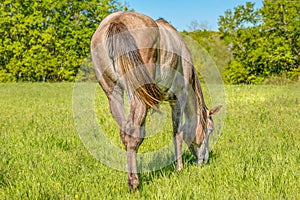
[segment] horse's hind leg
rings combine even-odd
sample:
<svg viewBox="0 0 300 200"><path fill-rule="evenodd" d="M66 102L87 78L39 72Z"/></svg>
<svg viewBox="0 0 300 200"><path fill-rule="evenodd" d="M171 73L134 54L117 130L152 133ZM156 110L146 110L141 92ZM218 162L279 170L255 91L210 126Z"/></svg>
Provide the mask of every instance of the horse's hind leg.
<svg viewBox="0 0 300 200"><path fill-rule="evenodd" d="M128 182L129 188L134 189L138 187L139 183L137 167L137 153L139 145L141 144L144 138L145 132L145 121L147 110L146 105L138 99L137 98L133 98L131 102L130 115L129 120L127 124L126 131L124 134L125 147L127 152Z"/></svg>
<svg viewBox="0 0 300 200"><path fill-rule="evenodd" d="M128 180L128 184L131 189L135 189L139 184L138 176L137 171L136 154L137 154L138 147L143 140L145 131L146 105L138 100L136 99L131 102L130 114L128 122L126 121L126 117L124 108L123 91L120 87L116 85L112 93L107 94L109 101L109 106L111 113L118 125L120 129L120 137L125 147L127 154L127 162Z"/></svg>
<svg viewBox="0 0 300 200"><path fill-rule="evenodd" d="M110 111L114 119L117 123L119 127L120 131L120 137L123 143L124 143L124 133L126 125L126 117L125 113L124 102L123 98L124 92L122 88L118 85L117 84L114 88L114 91L110 93L107 93L108 100Z"/></svg>

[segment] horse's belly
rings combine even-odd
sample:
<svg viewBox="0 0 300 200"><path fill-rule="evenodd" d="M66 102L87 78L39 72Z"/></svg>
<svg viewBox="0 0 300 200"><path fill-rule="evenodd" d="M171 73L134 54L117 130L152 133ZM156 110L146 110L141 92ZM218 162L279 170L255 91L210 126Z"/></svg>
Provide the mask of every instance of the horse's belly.
<svg viewBox="0 0 300 200"><path fill-rule="evenodd" d="M162 67L160 71L160 72L159 76L156 76L156 80L155 81L158 86L166 96L169 96L173 98L174 95L177 96L184 90L185 86L184 79L181 73L176 70L173 69L175 68L166 67Z"/></svg>

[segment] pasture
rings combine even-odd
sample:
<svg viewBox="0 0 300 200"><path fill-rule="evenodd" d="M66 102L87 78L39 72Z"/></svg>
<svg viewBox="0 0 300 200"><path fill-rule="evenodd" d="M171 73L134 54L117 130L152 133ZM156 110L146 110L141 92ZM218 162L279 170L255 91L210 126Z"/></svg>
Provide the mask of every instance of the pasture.
<svg viewBox="0 0 300 200"><path fill-rule="evenodd" d="M226 92L226 117L221 132L221 136L211 150L211 157L209 163L201 167L193 166L190 152L184 152L184 169L180 172L176 172L174 166L170 165L158 171L141 173L139 191L130 192L127 185L127 173L113 169L101 163L90 154L81 141L75 127L72 110L72 101L73 83L20 83L18 84L0 84L0 199L153 199L300 199L300 125L300 90L299 85L276 86L253 85L225 86ZM98 85L96 107L99 121L113 143L122 147L118 132L114 121L109 113L106 97ZM165 139L158 139L154 136L145 140L141 147L141 151L151 150L164 145L165 140L171 140L171 122L162 128L161 133L156 137Z"/></svg>

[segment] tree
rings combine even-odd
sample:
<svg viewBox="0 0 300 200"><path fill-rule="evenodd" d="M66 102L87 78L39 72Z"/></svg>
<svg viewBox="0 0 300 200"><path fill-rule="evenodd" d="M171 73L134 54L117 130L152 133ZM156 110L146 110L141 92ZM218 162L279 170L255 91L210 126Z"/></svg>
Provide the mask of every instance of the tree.
<svg viewBox="0 0 300 200"><path fill-rule="evenodd" d="M281 68L289 70L292 70L299 67L300 61L300 5L298 1L289 1L285 0L281 1L269 1L264 1L264 6L261 11L264 24L263 24L266 34L268 38L273 38L274 43L269 44L273 46L274 53L271 62L278 65L277 68ZM280 62L284 61L285 63Z"/></svg>
<svg viewBox="0 0 300 200"><path fill-rule="evenodd" d="M206 21L200 22L196 20L193 20L189 26L188 27L191 33L192 32L203 30L205 31L211 29L211 28L208 22Z"/></svg>
<svg viewBox="0 0 300 200"><path fill-rule="evenodd" d="M192 54L194 64L198 70L203 68L205 64L212 64L208 62L209 58L205 57L208 55L212 58L214 63L217 67L220 73L223 72L224 69L226 65L232 58L232 56L228 49L228 48L225 43L221 40L220 35L219 33L214 31L200 30L195 30L197 31L189 32L183 32L182 34ZM202 78L200 73L199 75L201 79ZM213 67L211 66L206 66L209 67Z"/></svg>
<svg viewBox="0 0 300 200"><path fill-rule="evenodd" d="M247 2L246 5L235 7L234 11L228 10L225 12L225 16L221 16L219 20L220 32L227 43L232 43L232 52L234 56L234 60L227 66L223 74L225 82L234 84L241 83L250 83L252 84L261 83L267 78L274 75L280 75L285 72L291 77L295 77L299 75L299 68L300 64L299 59L300 18L299 19L300 5L297 1L275 1L265 0L262 9L254 10L254 4Z"/></svg>
<svg viewBox="0 0 300 200"><path fill-rule="evenodd" d="M60 1L48 0L4 0L0 5L0 82L15 81L70 81L74 80L76 73L84 59L89 53L89 43L93 33L101 20L109 14L116 11L126 9L126 6L114 0L92 0L74 1L64 0Z"/></svg>

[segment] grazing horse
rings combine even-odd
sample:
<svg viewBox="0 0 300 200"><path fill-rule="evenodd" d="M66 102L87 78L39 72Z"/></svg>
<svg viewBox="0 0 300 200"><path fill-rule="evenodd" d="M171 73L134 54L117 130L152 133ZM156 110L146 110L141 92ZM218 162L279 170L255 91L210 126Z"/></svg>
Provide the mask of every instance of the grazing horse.
<svg viewBox="0 0 300 200"><path fill-rule="evenodd" d="M125 147L127 155L128 184L131 189L135 189L139 184L136 161L138 148L141 144L145 135L145 121L148 111L152 109L159 112L159 104L163 101L169 102L172 109L173 141L175 149L175 158L177 162L177 169L182 170L182 141L185 141L194 157L197 164L207 162L209 153L208 146L208 137L214 128L211 116L215 114L220 110L221 106L218 106L212 109L208 109L205 104L199 80L191 58L190 52L179 33L169 23L162 19L155 21L145 15L133 12L117 12L110 15L103 20L94 34L91 43L92 58L97 78L102 88L107 96L111 113L118 125L120 130L120 137ZM124 90L128 97L130 104L130 112L127 119L124 107Z"/></svg>

